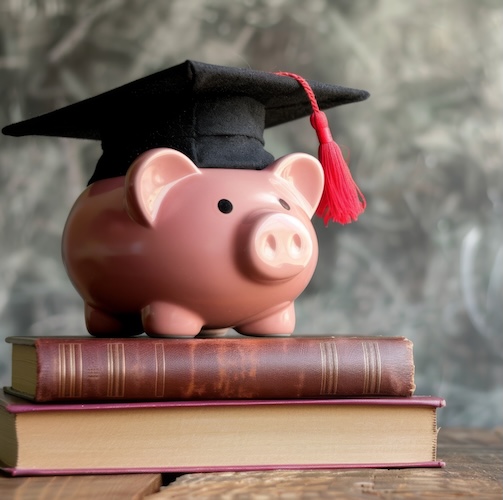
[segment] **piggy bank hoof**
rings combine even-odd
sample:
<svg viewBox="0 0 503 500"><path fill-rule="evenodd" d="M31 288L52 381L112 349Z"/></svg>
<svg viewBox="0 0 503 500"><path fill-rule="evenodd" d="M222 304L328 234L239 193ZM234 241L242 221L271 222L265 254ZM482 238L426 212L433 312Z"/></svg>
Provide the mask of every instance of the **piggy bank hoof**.
<svg viewBox="0 0 503 500"><path fill-rule="evenodd" d="M114 315L95 308L85 303L85 319L88 332L95 337L127 337L139 335L143 333L143 328L139 314L132 314Z"/></svg>
<svg viewBox="0 0 503 500"><path fill-rule="evenodd" d="M141 314L143 326L148 336L160 338L192 338L199 334L203 326L203 321L196 313L179 305L165 302L153 302L143 309Z"/></svg>
<svg viewBox="0 0 503 500"><path fill-rule="evenodd" d="M275 309L273 312L266 316L246 323L238 326L235 329L241 334L249 336L273 337L280 336L284 337L289 336L293 333L295 326L295 314L293 301Z"/></svg>
<svg viewBox="0 0 503 500"><path fill-rule="evenodd" d="M212 338L223 337L227 334L228 330L228 328L220 328L218 329L202 329L200 333L199 332L198 337L203 338Z"/></svg>

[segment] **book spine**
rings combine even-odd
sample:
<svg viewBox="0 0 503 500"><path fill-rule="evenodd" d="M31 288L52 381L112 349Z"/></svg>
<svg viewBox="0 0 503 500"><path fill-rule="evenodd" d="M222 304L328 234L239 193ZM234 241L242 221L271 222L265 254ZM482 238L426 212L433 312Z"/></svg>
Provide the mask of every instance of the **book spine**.
<svg viewBox="0 0 503 500"><path fill-rule="evenodd" d="M411 396L414 391L414 368L411 342L403 337L328 337L324 338L280 339L207 339L184 340L130 339L97 339L61 340L54 337L36 340L38 375L35 399L40 402L90 400L177 400L232 399L287 399L354 396Z"/></svg>

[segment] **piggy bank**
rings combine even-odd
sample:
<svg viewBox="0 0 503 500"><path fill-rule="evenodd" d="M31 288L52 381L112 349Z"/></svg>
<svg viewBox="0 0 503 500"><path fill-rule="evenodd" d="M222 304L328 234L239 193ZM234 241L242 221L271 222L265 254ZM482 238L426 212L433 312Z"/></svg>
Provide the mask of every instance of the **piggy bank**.
<svg viewBox="0 0 503 500"><path fill-rule="evenodd" d="M68 275L85 302L85 317L88 331L95 336L124 336L145 333L155 337L193 337L201 333L217 336L232 328L242 334L259 336L292 334L295 324L294 301L309 283L317 263L318 244L311 220L321 196L325 176L318 160L306 154L298 153L287 155L262 170L249 170L210 168L200 169L187 156L173 149L151 149L138 157L124 176L100 180L90 185L79 197L70 213L64 230L62 252Z"/></svg>

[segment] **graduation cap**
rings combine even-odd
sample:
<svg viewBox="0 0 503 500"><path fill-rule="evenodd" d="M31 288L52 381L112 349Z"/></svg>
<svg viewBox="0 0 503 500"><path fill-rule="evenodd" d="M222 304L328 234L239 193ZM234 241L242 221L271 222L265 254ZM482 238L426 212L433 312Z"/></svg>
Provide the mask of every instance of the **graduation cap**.
<svg viewBox="0 0 503 500"><path fill-rule="evenodd" d="M271 73L243 68L219 66L193 61L186 62L132 82L112 90L43 115L3 127L3 134L15 136L35 135L100 140L103 153L89 182L124 175L137 156L149 149L161 147L173 148L187 155L199 168L224 168L263 169L275 160L264 148L263 129L310 115L320 141L320 160L325 169L326 184L324 194L317 213L327 220L331 218L343 223L355 220L365 207L365 200L352 178L337 145L333 142L325 116L321 110L366 99L369 95L366 91L307 80L293 73Z"/></svg>

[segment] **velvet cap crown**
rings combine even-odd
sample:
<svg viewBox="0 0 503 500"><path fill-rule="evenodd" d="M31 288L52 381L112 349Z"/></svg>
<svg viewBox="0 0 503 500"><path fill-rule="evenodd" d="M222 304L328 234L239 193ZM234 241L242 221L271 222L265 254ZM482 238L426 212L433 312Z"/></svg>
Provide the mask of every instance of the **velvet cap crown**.
<svg viewBox="0 0 503 500"><path fill-rule="evenodd" d="M201 168L228 168L263 169L275 159L264 148L263 129L311 115L312 108L305 92L294 79L272 73L243 68L219 66L193 61L186 62L140 79L104 93L48 113L4 127L3 134L15 136L36 135L101 140L103 153L89 182L125 175L133 160L146 150L159 147L168 147L181 151ZM308 81L322 110L340 105L365 100L369 95L366 91L312 81Z"/></svg>

